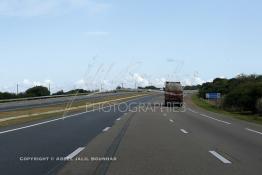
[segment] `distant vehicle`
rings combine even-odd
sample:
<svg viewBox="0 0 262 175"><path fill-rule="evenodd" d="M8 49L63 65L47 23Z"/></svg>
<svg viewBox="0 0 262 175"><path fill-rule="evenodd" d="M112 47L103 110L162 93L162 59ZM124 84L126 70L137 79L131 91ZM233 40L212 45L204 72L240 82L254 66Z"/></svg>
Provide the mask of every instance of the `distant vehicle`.
<svg viewBox="0 0 262 175"><path fill-rule="evenodd" d="M183 104L183 90L182 86L180 82L167 82L166 81L164 90L165 92L165 106L168 106L170 104L177 105L181 107Z"/></svg>

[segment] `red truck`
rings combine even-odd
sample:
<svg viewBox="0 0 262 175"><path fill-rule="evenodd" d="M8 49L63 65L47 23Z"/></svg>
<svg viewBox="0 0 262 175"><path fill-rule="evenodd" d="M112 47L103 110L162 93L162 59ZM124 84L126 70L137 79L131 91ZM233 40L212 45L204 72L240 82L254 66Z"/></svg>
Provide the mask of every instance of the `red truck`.
<svg viewBox="0 0 262 175"><path fill-rule="evenodd" d="M183 104L183 90L182 86L180 82L166 82L165 85L165 106L172 105L170 104L175 105L177 105L181 107Z"/></svg>

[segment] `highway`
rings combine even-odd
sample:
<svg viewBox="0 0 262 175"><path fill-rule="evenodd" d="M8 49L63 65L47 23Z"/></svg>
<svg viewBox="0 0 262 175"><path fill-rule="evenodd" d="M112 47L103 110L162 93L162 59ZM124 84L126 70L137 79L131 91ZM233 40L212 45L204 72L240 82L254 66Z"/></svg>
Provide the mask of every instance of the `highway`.
<svg viewBox="0 0 262 175"><path fill-rule="evenodd" d="M58 120L46 120L29 123L0 129L0 166L1 174L8 175L19 174L30 175L28 174L36 175L47 174L49 173L58 166L59 166L64 162L54 161L47 161L43 162L39 161L24 161L19 159L22 157L66 157L71 152L81 145L84 146L100 133L101 133L104 128L108 126L112 126L117 118L124 114L124 112L118 110L110 112L93 111L70 116L64 119ZM145 102L152 97L139 98L140 102ZM133 101L129 101L128 103L134 102L138 102L137 99ZM121 110L121 104L119 108Z"/></svg>
<svg viewBox="0 0 262 175"><path fill-rule="evenodd" d="M115 110L93 111L70 116L63 120L57 120L42 124L38 122L0 129L0 166L1 174L11 175L15 174L36 175L34 174L45 175L49 174L70 175L94 174L119 175L127 174L134 175L163 175L168 174L185 175L206 174L219 175L223 174L238 175L260 175L262 171L262 126L206 111L195 106L187 94L185 98L185 104L183 108L163 107L163 94L158 94L126 102L133 105L129 110L125 112L126 105L122 104ZM32 161L24 160L29 157L49 157L89 158L85 161ZM99 160L111 157L117 160L105 161ZM98 159L89 160L94 157Z"/></svg>

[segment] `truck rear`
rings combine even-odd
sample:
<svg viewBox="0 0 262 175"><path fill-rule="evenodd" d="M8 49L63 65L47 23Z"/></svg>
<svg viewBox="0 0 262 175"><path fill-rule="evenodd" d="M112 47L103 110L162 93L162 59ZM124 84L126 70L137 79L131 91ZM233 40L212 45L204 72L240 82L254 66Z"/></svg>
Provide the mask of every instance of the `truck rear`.
<svg viewBox="0 0 262 175"><path fill-rule="evenodd" d="M166 82L165 85L165 106L172 105L176 105L181 107L183 104L183 90L182 86L180 82Z"/></svg>

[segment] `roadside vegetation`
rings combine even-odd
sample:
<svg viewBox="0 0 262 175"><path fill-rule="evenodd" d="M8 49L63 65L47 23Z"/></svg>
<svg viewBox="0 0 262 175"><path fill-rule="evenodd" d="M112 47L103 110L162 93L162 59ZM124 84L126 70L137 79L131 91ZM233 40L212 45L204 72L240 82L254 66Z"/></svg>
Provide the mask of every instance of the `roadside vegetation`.
<svg viewBox="0 0 262 175"><path fill-rule="evenodd" d="M212 112L213 112L226 115L229 116L231 116L238 119L243 120L250 122L259 123L257 124L262 124L262 117L261 117L257 114L247 114L236 112L227 111L223 109L218 107L215 105L208 102L207 100L201 98L200 99L198 95L193 95L192 98L193 103L200 107Z"/></svg>
<svg viewBox="0 0 262 175"><path fill-rule="evenodd" d="M151 86L140 87L139 85L138 89L151 90L159 90L161 89L154 86L151 85Z"/></svg>
<svg viewBox="0 0 262 175"><path fill-rule="evenodd" d="M41 86L36 86L28 89L24 92L18 94L7 92L0 92L0 100L14 99L23 98L36 97L47 96L51 95L51 93L48 89L47 87ZM61 90L57 92L52 94L53 95L60 95L77 94L84 94L89 93L92 91L81 89L75 89L65 92L62 90Z"/></svg>
<svg viewBox="0 0 262 175"><path fill-rule="evenodd" d="M93 91L81 89L75 89L65 92L63 90L57 91L58 92L51 94L54 95L61 95L76 94L90 93ZM99 90L95 91L95 92L99 92L97 91Z"/></svg>
<svg viewBox="0 0 262 175"><path fill-rule="evenodd" d="M197 90L202 86L200 85L193 85L191 86L186 86L182 89L187 90Z"/></svg>
<svg viewBox="0 0 262 175"><path fill-rule="evenodd" d="M221 78L217 78L212 81L214 82L208 82L203 84L199 87L199 91L198 95L192 97L194 103L201 107L211 111L221 113L233 115L234 117L250 121L254 121L262 124L262 75L240 75L236 77L229 79ZM221 98L217 101L210 101L206 100L206 93L213 93L211 92L221 93Z"/></svg>
<svg viewBox="0 0 262 175"><path fill-rule="evenodd" d="M36 86L28 89L24 92L18 94L6 92L0 92L0 99L9 99L22 98L33 97L46 96L50 95L50 90L49 92L48 88L41 86Z"/></svg>

